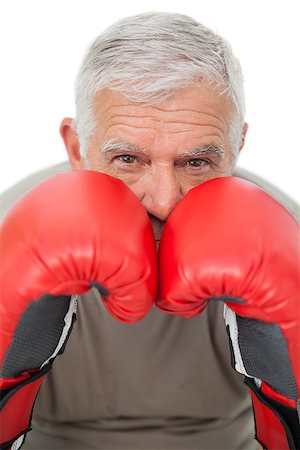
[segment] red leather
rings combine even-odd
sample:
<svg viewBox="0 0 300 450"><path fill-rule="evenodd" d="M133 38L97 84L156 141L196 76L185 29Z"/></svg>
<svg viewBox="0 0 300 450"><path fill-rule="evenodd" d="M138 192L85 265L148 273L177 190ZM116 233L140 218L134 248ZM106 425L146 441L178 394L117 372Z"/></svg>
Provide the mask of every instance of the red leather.
<svg viewBox="0 0 300 450"><path fill-rule="evenodd" d="M210 180L191 190L172 212L164 228L159 251L160 289L157 306L164 311L188 318L200 313L206 306L209 300L215 297L224 299L230 308L239 315L265 322L278 324L287 342L293 371L300 393L300 341L299 248L299 226L292 216L275 200L252 183L234 177L226 177ZM242 300L241 304L230 302L230 297Z"/></svg>
<svg viewBox="0 0 300 450"><path fill-rule="evenodd" d="M275 450L289 450L290 448L286 432L282 423L279 416L275 414L275 412L266 405L259 401L255 394L251 390L251 394L256 426L256 439L262 444L264 448Z"/></svg>
<svg viewBox="0 0 300 450"><path fill-rule="evenodd" d="M105 305L110 314L118 320L127 323L138 321L145 316L153 304L157 288L157 259L156 246L152 228L148 215L138 199L123 182L107 175L92 171L74 171L57 175L39 185L20 199L11 210L2 224L1 231L0 313L1 317L0 332L0 358L1 368L3 359L12 341L15 331L20 319L30 302L38 299L45 294L60 295L82 294L91 288L89 282L95 282L108 290L109 294L102 297ZM23 397L19 406L15 405L20 397L19 393L15 400L10 400L1 413L2 426L5 430L16 429L10 425L17 423L18 433L24 426L23 421L18 422L16 408L24 412L24 417L29 417L25 411L32 408ZM28 371L13 379L0 379L0 389L12 389L30 376ZM7 410L13 402L14 411L9 424ZM30 384L22 392L32 389Z"/></svg>
<svg viewBox="0 0 300 450"><path fill-rule="evenodd" d="M297 403L295 399L291 399L273 390L267 383L263 382L262 383L260 389L262 393L266 395L268 397L282 404L291 408L297 408Z"/></svg>
<svg viewBox="0 0 300 450"><path fill-rule="evenodd" d="M46 375L43 376L29 384L25 384L13 393L13 394L7 401L1 410L0 419L0 443L7 443L15 440L17 436L28 431L30 423L33 405L41 385Z"/></svg>

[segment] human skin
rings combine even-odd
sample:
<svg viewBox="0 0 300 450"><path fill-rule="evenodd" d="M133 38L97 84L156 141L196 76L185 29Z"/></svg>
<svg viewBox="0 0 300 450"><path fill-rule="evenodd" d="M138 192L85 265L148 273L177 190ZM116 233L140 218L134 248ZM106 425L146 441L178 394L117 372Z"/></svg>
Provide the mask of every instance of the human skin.
<svg viewBox="0 0 300 450"><path fill-rule="evenodd" d="M150 217L156 240L158 246L165 221L178 202L194 187L209 179L231 175L233 171L237 155L243 146L248 126L244 123L241 141L234 150L230 141L230 129L233 113L233 106L225 95L220 95L215 85L200 84L176 91L171 97L157 104L144 104L131 102L121 94L104 88L95 95L93 106L97 130L89 142L86 158L80 156L78 135L72 126L72 118L63 119L60 130L72 168L94 170L108 174L120 179L134 192L146 209Z"/></svg>

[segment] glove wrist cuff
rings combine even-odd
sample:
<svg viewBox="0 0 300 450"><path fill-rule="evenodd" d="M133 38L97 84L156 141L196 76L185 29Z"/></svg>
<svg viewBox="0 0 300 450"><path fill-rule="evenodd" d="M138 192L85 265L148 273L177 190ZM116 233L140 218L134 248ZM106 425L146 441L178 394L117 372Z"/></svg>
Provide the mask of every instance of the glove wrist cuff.
<svg viewBox="0 0 300 450"><path fill-rule="evenodd" d="M299 448L300 438L299 417L296 409L279 402L267 396L258 388L253 380L246 377L244 381L246 385L250 388L255 421L256 440L262 445L264 449L270 450L279 448L283 450L295 450Z"/></svg>
<svg viewBox="0 0 300 450"><path fill-rule="evenodd" d="M51 369L51 362L41 370L31 375L31 377L24 380L16 386L8 390L1 391L0 408L0 423L5 424L5 428L1 426L0 433L0 450L18 450L23 444L27 432L31 430L30 426L31 422L33 408L38 392L47 372Z"/></svg>

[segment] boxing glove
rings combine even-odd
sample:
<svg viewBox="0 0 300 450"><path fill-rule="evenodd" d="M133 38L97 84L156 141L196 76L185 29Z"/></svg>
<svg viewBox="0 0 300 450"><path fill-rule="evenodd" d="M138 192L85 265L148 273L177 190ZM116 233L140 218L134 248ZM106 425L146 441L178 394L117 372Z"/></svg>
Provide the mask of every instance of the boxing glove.
<svg viewBox="0 0 300 450"><path fill-rule="evenodd" d="M19 449L30 426L31 413L39 388L55 357L62 353L76 315L77 296L94 287L99 290L106 308L113 317L122 322L129 323L142 319L152 306L156 294L157 278L157 258L155 241L149 217L136 196L119 180L107 175L92 171L73 171L57 175L42 183L22 197L9 212L1 227L1 261L0 284L1 288L0 307L1 320L0 331L0 387L1 391L0 434L1 449Z"/></svg>
<svg viewBox="0 0 300 450"><path fill-rule="evenodd" d="M157 306L164 311L188 318L201 313L209 302L222 300L225 306L224 314L232 355L232 366L239 372L245 375L245 383L250 386L256 425L256 438L265 449L300 449L299 402L300 376L300 326L299 265L299 226L292 216L275 200L252 183L234 177L225 177L208 181L191 190L176 207L169 217L162 235L159 253L159 269L160 289Z"/></svg>

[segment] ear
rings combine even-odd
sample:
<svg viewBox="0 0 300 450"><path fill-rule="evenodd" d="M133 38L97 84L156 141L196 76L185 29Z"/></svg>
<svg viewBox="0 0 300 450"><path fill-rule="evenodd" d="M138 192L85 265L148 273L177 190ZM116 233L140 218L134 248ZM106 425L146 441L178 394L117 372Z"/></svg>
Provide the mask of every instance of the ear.
<svg viewBox="0 0 300 450"><path fill-rule="evenodd" d="M247 132L249 127L248 128L248 123L245 122L242 129L242 137L239 147L239 151L241 151L244 145Z"/></svg>
<svg viewBox="0 0 300 450"><path fill-rule="evenodd" d="M79 139L77 133L72 124L74 119L68 118L64 118L61 124L60 129L60 133L64 142L68 155L68 156L72 169L84 169L84 161L80 153L80 146Z"/></svg>

